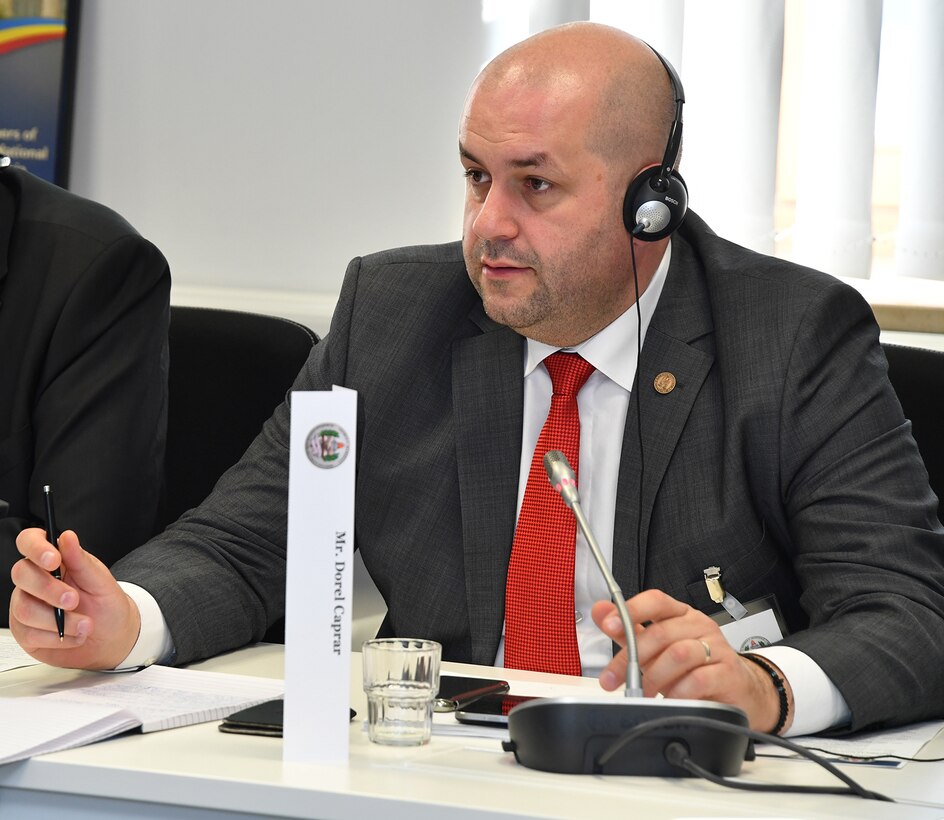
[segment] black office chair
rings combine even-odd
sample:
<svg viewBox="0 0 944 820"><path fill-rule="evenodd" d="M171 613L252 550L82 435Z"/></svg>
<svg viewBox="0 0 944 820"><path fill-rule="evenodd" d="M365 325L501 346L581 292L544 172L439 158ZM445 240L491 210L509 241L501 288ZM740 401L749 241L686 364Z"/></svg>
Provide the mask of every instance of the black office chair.
<svg viewBox="0 0 944 820"><path fill-rule="evenodd" d="M306 326L281 317L219 309L172 306L169 333L170 364L168 398L168 425L162 505L163 525L174 522L183 512L199 504L209 493L220 476L241 457L264 423L282 401L319 337ZM269 642L284 642L284 618L271 626L263 639Z"/></svg>
<svg viewBox="0 0 944 820"><path fill-rule="evenodd" d="M883 343L883 348L889 364L889 377L903 407L905 416L911 420L915 438L929 474L931 487L939 499L938 516L944 523L944 352L922 348Z"/></svg>
<svg viewBox="0 0 944 820"><path fill-rule="evenodd" d="M163 523L168 525L207 496L222 473L239 459L269 416L282 400L318 339L315 333L301 324L279 317L220 309L172 306L169 333L170 356L168 426L162 511Z"/></svg>

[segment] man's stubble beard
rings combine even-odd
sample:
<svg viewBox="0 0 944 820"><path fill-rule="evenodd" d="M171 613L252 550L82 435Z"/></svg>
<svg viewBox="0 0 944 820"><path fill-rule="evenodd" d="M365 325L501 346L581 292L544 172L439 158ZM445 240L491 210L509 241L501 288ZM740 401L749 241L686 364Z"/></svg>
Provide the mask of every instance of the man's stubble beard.
<svg viewBox="0 0 944 820"><path fill-rule="evenodd" d="M512 243L479 239L469 250L464 250L467 270L476 272L471 281L482 299L486 314L494 321L520 332L534 326L551 315L554 309L554 301L541 276L543 266L540 257L534 252L522 252L515 249ZM492 260L502 260L523 268L532 268L535 278L532 292L509 303L502 298L503 293L516 287L517 283L497 281L484 282L481 261L483 257Z"/></svg>
<svg viewBox="0 0 944 820"><path fill-rule="evenodd" d="M594 308L606 309L600 302L602 283L594 281L594 272L605 262L595 250L600 236L592 236L565 257L555 259L549 268L534 251L518 252L511 243L479 240L465 254L467 269L476 271L478 275L470 278L482 300L486 314L493 320L537 341L564 346L582 341L598 330L600 325ZM480 261L483 256L493 260L502 260L533 269L535 278L531 292L512 300L499 298L504 290L514 288L516 284L497 281L483 282Z"/></svg>

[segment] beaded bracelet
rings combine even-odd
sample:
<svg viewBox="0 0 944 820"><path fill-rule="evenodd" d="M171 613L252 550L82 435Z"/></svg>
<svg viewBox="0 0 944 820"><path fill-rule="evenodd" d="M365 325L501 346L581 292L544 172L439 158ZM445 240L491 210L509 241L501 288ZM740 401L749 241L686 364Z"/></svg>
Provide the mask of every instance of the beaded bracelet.
<svg viewBox="0 0 944 820"><path fill-rule="evenodd" d="M785 686L784 680L772 665L764 659L759 656L749 653L741 653L741 656L757 665L767 672L771 679L777 691L779 699L780 709L778 721L769 734L778 735L785 725L788 715L788 698Z"/></svg>

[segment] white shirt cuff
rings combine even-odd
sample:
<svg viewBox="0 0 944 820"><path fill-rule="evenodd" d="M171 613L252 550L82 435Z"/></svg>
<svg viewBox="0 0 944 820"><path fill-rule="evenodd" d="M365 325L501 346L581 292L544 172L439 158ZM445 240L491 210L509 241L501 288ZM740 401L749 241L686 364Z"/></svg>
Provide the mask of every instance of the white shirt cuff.
<svg viewBox="0 0 944 820"><path fill-rule="evenodd" d="M137 641L124 661L116 667L116 671L137 669L161 662L169 661L174 656L174 645L167 625L159 606L153 596L140 586L127 582L119 582L119 586L134 602L139 610L141 626Z"/></svg>
<svg viewBox="0 0 944 820"><path fill-rule="evenodd" d="M842 695L825 673L810 657L801 651L791 647L776 645L750 651L754 654L765 657L777 666L788 681L793 694L794 715L790 728L784 735L791 737L813 734L848 722L851 715L849 708Z"/></svg>

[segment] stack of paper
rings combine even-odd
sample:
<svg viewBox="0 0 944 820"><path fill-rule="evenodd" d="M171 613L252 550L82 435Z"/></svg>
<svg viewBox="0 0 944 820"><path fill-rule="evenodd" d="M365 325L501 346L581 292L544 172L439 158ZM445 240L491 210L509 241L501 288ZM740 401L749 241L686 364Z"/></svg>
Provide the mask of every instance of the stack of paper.
<svg viewBox="0 0 944 820"><path fill-rule="evenodd" d="M88 744L136 728L148 732L222 719L240 709L282 696L285 686L283 680L152 666L139 672L119 675L102 675L103 681L91 686L64 690L38 697L0 698L0 764Z"/></svg>

